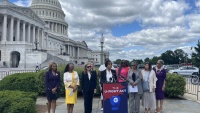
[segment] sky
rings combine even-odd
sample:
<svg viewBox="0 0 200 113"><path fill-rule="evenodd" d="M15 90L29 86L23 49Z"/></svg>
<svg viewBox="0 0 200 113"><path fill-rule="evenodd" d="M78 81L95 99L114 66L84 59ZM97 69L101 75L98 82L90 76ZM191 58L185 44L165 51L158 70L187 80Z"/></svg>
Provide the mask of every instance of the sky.
<svg viewBox="0 0 200 113"><path fill-rule="evenodd" d="M131 60L134 59L144 59L147 57L151 58L154 56L158 56L167 50L171 50L182 49L190 55L194 50L191 50L191 47L195 46L200 38L200 0L59 0L61 4L63 10L66 16L65 19L69 25L69 29L68 33L70 38L74 40L79 41L85 40L88 46L93 50L100 50L100 41L101 35L103 32L105 40L104 47L104 51L110 51L110 60L123 59ZM8 0L12 2L17 5L28 7L31 5L32 0Z"/></svg>

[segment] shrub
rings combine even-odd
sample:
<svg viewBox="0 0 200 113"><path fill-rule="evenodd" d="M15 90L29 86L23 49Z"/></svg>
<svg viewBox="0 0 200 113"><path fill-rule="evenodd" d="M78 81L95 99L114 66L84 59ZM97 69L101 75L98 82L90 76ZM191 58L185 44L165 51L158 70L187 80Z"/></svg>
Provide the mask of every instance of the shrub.
<svg viewBox="0 0 200 113"><path fill-rule="evenodd" d="M18 73L11 75L7 76L2 80L0 82L0 90L16 90L28 92L36 92L37 94L38 90L38 87L36 78L38 73Z"/></svg>
<svg viewBox="0 0 200 113"><path fill-rule="evenodd" d="M185 90L186 83L185 78L182 76L174 74L169 74L168 72L166 80L165 94L169 97L175 97L180 95L183 96L185 92L186 88Z"/></svg>
<svg viewBox="0 0 200 113"><path fill-rule="evenodd" d="M17 91L8 91L4 90L6 91L0 91L0 113L36 113L35 105L36 101L37 95L36 93L25 92Z"/></svg>

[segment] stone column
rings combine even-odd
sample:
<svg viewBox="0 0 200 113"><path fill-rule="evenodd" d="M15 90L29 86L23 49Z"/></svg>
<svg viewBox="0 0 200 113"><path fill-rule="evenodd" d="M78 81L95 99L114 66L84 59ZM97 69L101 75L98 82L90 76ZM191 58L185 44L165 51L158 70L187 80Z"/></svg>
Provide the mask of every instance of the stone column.
<svg viewBox="0 0 200 113"><path fill-rule="evenodd" d="M55 32L59 32L57 30L57 23L55 23Z"/></svg>
<svg viewBox="0 0 200 113"><path fill-rule="evenodd" d="M48 26L50 30L50 22L48 22Z"/></svg>
<svg viewBox="0 0 200 113"><path fill-rule="evenodd" d="M68 46L68 50L67 54L69 54L69 44Z"/></svg>
<svg viewBox="0 0 200 113"><path fill-rule="evenodd" d="M60 24L60 33L62 33L62 24Z"/></svg>
<svg viewBox="0 0 200 113"><path fill-rule="evenodd" d="M51 31L53 31L53 23L51 23Z"/></svg>
<svg viewBox="0 0 200 113"><path fill-rule="evenodd" d="M46 33L46 48L49 49L48 46L48 33Z"/></svg>
<svg viewBox="0 0 200 113"><path fill-rule="evenodd" d="M76 52L76 47L74 47L74 57L77 57Z"/></svg>
<svg viewBox="0 0 200 113"><path fill-rule="evenodd" d="M39 33L40 35L39 30L40 30L38 26L37 28L37 35L36 38L38 43L39 41Z"/></svg>
<svg viewBox="0 0 200 113"><path fill-rule="evenodd" d="M69 46L70 48L70 58L72 55L71 50L71 46Z"/></svg>
<svg viewBox="0 0 200 113"><path fill-rule="evenodd" d="M16 32L16 41L20 41L20 21L21 20L17 19L17 23Z"/></svg>
<svg viewBox="0 0 200 113"><path fill-rule="evenodd" d="M74 47L72 47L72 55L74 58Z"/></svg>
<svg viewBox="0 0 200 113"><path fill-rule="evenodd" d="M64 34L66 34L66 26L64 26Z"/></svg>
<svg viewBox="0 0 200 113"><path fill-rule="evenodd" d="M56 32L55 31L54 27L55 29L55 23L53 21L52 26L52 31Z"/></svg>
<svg viewBox="0 0 200 113"><path fill-rule="evenodd" d="M25 41L25 35L26 31L25 26L26 24L24 20L23 23L23 30L22 41Z"/></svg>
<svg viewBox="0 0 200 113"><path fill-rule="evenodd" d="M10 30L10 36L8 41L13 41L13 33L14 21L14 17L12 15L11 17Z"/></svg>
<svg viewBox="0 0 200 113"><path fill-rule="evenodd" d="M62 27L62 32L64 35L64 24Z"/></svg>
<svg viewBox="0 0 200 113"><path fill-rule="evenodd" d="M78 46L77 53L77 58L79 58L79 48Z"/></svg>
<svg viewBox="0 0 200 113"><path fill-rule="evenodd" d="M28 30L27 35L28 33L27 38L27 42L31 43L29 42L32 42L30 40L30 36L31 32L30 34L31 26L29 22L28 25Z"/></svg>
<svg viewBox="0 0 200 113"><path fill-rule="evenodd" d="M32 36L33 40L33 46L35 42L35 26L33 24L33 38Z"/></svg>
<svg viewBox="0 0 200 113"><path fill-rule="evenodd" d="M7 39L7 15L4 15L3 25L2 36L2 40L0 41L6 41Z"/></svg>
<svg viewBox="0 0 200 113"><path fill-rule="evenodd" d="M41 29L41 49L43 49L44 41L43 35L44 35L43 29Z"/></svg>

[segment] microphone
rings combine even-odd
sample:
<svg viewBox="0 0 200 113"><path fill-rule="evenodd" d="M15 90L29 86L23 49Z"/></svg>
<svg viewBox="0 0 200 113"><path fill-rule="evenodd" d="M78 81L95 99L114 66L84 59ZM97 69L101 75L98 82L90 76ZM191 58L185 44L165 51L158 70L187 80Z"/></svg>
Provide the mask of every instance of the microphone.
<svg viewBox="0 0 200 113"><path fill-rule="evenodd" d="M109 83L113 82L112 81L112 77L109 78Z"/></svg>
<svg viewBox="0 0 200 113"><path fill-rule="evenodd" d="M116 82L116 80L114 75L112 75L113 81L115 84Z"/></svg>

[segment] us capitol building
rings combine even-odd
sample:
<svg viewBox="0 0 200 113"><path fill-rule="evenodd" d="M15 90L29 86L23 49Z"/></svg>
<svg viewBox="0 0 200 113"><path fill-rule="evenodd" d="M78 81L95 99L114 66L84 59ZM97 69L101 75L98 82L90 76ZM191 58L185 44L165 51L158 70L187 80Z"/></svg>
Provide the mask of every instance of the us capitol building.
<svg viewBox="0 0 200 113"><path fill-rule="evenodd" d="M58 63L63 63L72 62L78 65L83 64L89 61L93 61L95 63L100 63L100 51L93 51L89 49L85 41L74 41L68 37L68 24L65 20L65 15L58 0L32 0L32 3L30 7L24 7L18 6L12 3L7 0L0 0L0 66L9 67L17 67L26 68L33 67L37 64L48 65L48 63L54 61ZM104 52L104 58L109 57L109 52Z"/></svg>

